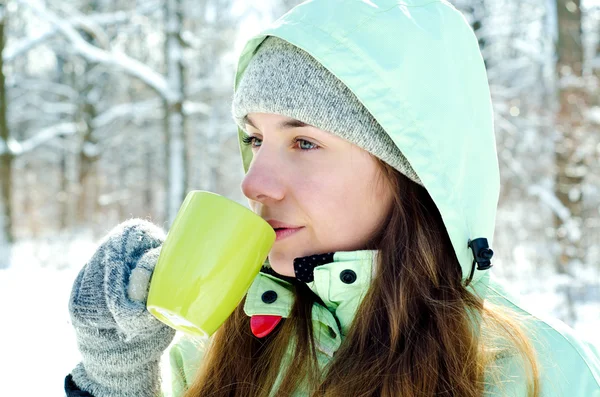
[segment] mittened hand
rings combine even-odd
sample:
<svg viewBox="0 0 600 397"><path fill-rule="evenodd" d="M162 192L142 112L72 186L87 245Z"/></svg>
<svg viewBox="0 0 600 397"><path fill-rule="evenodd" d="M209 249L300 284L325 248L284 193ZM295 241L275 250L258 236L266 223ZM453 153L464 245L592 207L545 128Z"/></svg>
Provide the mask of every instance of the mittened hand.
<svg viewBox="0 0 600 397"><path fill-rule="evenodd" d="M69 302L69 310L76 335L78 347L83 360L72 370L72 379L79 388L97 397L121 395L150 397L156 395L160 389L159 362L162 354L174 337L176 331L161 322L146 310L146 298L150 279L158 259L165 234L160 228L146 221L133 219L119 225L106 236L91 259L82 269L74 282Z"/></svg>
<svg viewBox="0 0 600 397"><path fill-rule="evenodd" d="M69 309L74 327L80 326L104 329L117 329L130 337L140 333L147 333L165 326L147 311L145 305L149 281L159 256L161 245L165 238L165 233L158 227L149 222L137 218L125 222L114 228L104 239L90 261L82 269L74 283L69 304Z"/></svg>

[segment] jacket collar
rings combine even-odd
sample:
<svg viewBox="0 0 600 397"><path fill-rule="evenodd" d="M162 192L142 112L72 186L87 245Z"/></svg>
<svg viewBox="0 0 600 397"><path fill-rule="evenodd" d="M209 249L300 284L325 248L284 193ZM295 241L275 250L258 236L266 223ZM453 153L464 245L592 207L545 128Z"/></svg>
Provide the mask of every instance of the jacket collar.
<svg viewBox="0 0 600 397"><path fill-rule="evenodd" d="M375 269L377 250L361 250L319 255L320 259L298 258L294 263L296 277L288 277L277 274L267 263L256 276L247 293L244 308L246 314L259 322L263 320L270 321L271 327L267 326L266 334L272 331L278 323L277 317L285 318L289 317L294 301L294 283L304 282L321 300L323 304L314 303L312 310L312 318L319 349L331 357L340 346L342 338L346 336L355 316L357 309L371 284ZM490 272L486 271L480 279L469 284L469 289L484 300L487 295ZM311 263L308 271L301 272L300 264Z"/></svg>
<svg viewBox="0 0 600 397"><path fill-rule="evenodd" d="M270 266L264 266L255 278L247 293L244 308L245 313L249 316L259 316L263 315L289 317L294 300L294 290L293 283L304 282L322 301L324 306L316 303L313 307L313 322L319 322L327 326L330 335L336 335L335 339L339 341L340 335L346 335L358 307L371 283L377 251L371 250L339 252L297 258L294 262L296 277L288 277L277 274Z"/></svg>

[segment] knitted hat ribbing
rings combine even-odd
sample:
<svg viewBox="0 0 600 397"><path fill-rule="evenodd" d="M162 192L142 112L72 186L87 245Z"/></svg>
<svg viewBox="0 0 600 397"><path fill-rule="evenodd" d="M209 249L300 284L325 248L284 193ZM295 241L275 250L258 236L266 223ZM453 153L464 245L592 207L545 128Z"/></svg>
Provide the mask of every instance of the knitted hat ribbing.
<svg viewBox="0 0 600 397"><path fill-rule="evenodd" d="M246 69L235 93L232 104L232 114L235 121L242 130L246 131L244 117L249 113L255 112L279 114L298 120L334 134L364 149L385 162L418 184L423 184L399 149L371 114L342 82L305 51L275 36L269 36L261 43Z"/></svg>

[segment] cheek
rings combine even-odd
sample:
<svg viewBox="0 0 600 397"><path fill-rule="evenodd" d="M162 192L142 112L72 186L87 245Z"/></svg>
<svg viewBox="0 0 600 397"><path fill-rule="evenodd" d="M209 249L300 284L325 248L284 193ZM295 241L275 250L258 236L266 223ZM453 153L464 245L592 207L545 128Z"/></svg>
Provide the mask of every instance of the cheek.
<svg viewBox="0 0 600 397"><path fill-rule="evenodd" d="M379 222L385 209L387 195L383 185L376 180L378 174L376 165L370 157L362 156L360 152L351 161L346 158L317 167L308 166L302 167L302 172L294 173L289 180L296 204L300 207L302 212L310 221L312 235L310 244L314 249L335 250L349 250L360 249Z"/></svg>
<svg viewBox="0 0 600 397"><path fill-rule="evenodd" d="M330 230L337 240L345 245L348 249L360 249L367 239L376 229L387 213L391 200L391 193L384 181L379 179L379 172L375 164L365 161L362 167L353 167L347 172L339 176L332 186L332 194L336 198L328 203L325 216L330 218Z"/></svg>
<svg viewBox="0 0 600 397"><path fill-rule="evenodd" d="M330 166L312 170L310 173L303 173L303 177L295 179L296 183L294 188L296 203L309 218L314 233L320 241L330 240L332 234L336 232L340 225L340 221L347 209L344 197L349 194L352 188L348 186L349 182Z"/></svg>
<svg viewBox="0 0 600 397"><path fill-rule="evenodd" d="M321 241L349 249L367 232L366 228L370 228L369 223L375 216L372 208L375 200L369 196L373 194L371 187L365 178L369 176L365 172L354 169L337 169L320 175L318 179L306 185L306 197L305 202L311 202L311 216L315 228L315 232Z"/></svg>

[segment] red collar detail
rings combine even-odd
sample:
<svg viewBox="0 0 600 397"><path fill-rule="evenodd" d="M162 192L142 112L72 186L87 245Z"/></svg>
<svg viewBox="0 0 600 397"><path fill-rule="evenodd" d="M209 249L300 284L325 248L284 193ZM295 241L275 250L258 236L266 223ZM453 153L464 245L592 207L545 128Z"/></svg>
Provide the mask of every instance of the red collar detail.
<svg viewBox="0 0 600 397"><path fill-rule="evenodd" d="M282 316L266 315L253 315L251 317L250 324L252 332L256 337L261 338L265 337L273 331L282 318Z"/></svg>

